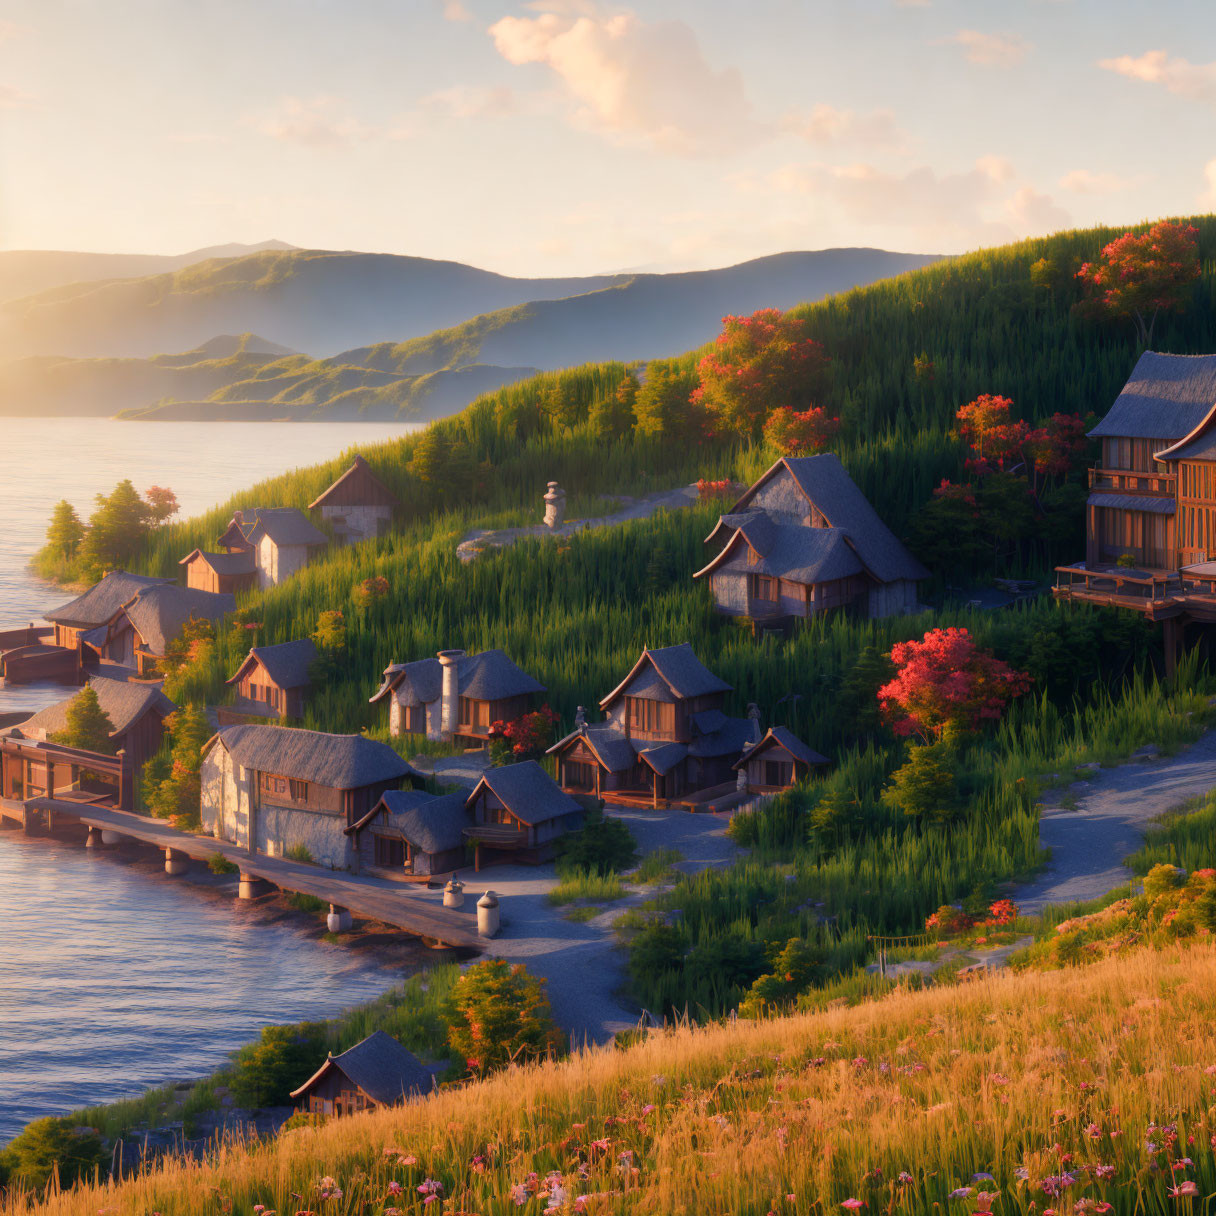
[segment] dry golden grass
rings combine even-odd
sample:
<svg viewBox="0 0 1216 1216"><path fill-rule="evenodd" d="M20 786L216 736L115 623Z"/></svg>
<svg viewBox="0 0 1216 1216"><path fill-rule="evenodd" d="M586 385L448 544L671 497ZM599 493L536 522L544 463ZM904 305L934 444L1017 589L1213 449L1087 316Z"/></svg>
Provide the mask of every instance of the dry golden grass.
<svg viewBox="0 0 1216 1216"><path fill-rule="evenodd" d="M202 1166L173 1161L144 1178L54 1195L34 1206L14 1196L3 1213L34 1211L49 1216L250 1213L258 1203L282 1213L531 1213L559 1198L561 1211L700 1214L841 1212L842 1201L856 1198L873 1211L1138 1212L1207 1210L1204 1198L1216 1191L1216 948L1204 944L1158 952L1146 950L1081 969L996 977L788 1019L668 1032L627 1051L595 1050L560 1063L525 1068L406 1107L349 1118L258 1145L225 1147ZM443 1184L443 1197L425 1205L417 1188L429 1177ZM323 1197L327 1175L343 1195ZM550 1170L560 1191L546 1193Z"/></svg>

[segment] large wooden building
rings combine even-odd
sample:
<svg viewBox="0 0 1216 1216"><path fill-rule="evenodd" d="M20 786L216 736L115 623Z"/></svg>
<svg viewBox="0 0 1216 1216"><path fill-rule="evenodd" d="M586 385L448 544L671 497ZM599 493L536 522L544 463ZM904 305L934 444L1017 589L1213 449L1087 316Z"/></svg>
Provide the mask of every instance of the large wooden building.
<svg viewBox="0 0 1216 1216"><path fill-rule="evenodd" d="M1085 561L1057 568L1056 597L1130 608L1166 624L1166 662L1172 663L1188 623L1216 623L1216 355L1189 356L1144 352L1110 410L1089 434L1100 441L1099 466L1090 470Z"/></svg>
<svg viewBox="0 0 1216 1216"><path fill-rule="evenodd" d="M605 720L595 725L580 720L575 730L549 749L557 760L560 787L570 793L590 794L612 802L664 806L715 790L725 795L736 786L735 761L762 741L758 711L753 707L746 718L729 717L724 711L725 698L733 689L702 664L688 643L644 651L624 680L599 703ZM792 784L797 776L791 768L786 784Z"/></svg>
<svg viewBox="0 0 1216 1216"><path fill-rule="evenodd" d="M382 1031L377 1031L338 1056L331 1053L319 1069L290 1095L299 1111L329 1116L339 1116L376 1108L395 1105L424 1096L434 1089L434 1075L397 1041Z"/></svg>
<svg viewBox="0 0 1216 1216"><path fill-rule="evenodd" d="M201 775L201 817L206 833L265 855L284 856L289 850L304 848L319 865L346 870L356 864L355 847L346 830L373 809L387 790L398 788L405 778L418 775L391 747L359 735L335 735L274 725L248 724L223 727L204 747Z"/></svg>
<svg viewBox="0 0 1216 1216"><path fill-rule="evenodd" d="M917 603L917 582L929 575L879 517L833 453L809 457L784 457L768 469L718 522L705 544L720 543L718 554L694 578L708 578L718 611L762 623L793 622L836 610L847 610L868 618L885 617L913 611Z"/></svg>
<svg viewBox="0 0 1216 1216"><path fill-rule="evenodd" d="M386 667L381 686L370 699L371 703L389 702L389 727L391 734L420 734L432 740L455 740L476 745L488 740L493 723L514 721L532 708L536 695L545 691L544 686L519 668L498 648L471 654L455 649L442 651L434 658Z"/></svg>
<svg viewBox="0 0 1216 1216"><path fill-rule="evenodd" d="M366 460L357 454L350 467L308 506L315 517L327 523L339 543L350 544L383 536L391 525L393 514L400 506L399 500L375 474Z"/></svg>

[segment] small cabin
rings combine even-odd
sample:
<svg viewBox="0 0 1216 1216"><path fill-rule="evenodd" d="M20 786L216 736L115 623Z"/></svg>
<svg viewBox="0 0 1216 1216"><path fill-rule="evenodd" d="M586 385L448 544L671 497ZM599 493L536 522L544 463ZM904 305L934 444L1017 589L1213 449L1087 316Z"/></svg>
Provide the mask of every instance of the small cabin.
<svg viewBox="0 0 1216 1216"><path fill-rule="evenodd" d="M279 584L306 566L317 550L327 545L327 537L315 527L300 510L293 508L254 508L235 512L226 530L216 542L228 554L249 554L252 559L258 588L265 589Z"/></svg>
<svg viewBox="0 0 1216 1216"><path fill-rule="evenodd" d="M317 648L311 638L252 648L236 672L227 682L236 692L232 708L241 713L270 717L298 718L303 716L304 707L311 684L311 669L318 656Z"/></svg>
<svg viewBox="0 0 1216 1216"><path fill-rule="evenodd" d="M366 460L357 454L350 467L308 506L315 517L328 524L338 543L351 544L383 536L391 525L393 514L400 506L399 500L375 474Z"/></svg>
<svg viewBox="0 0 1216 1216"><path fill-rule="evenodd" d="M382 1031L377 1031L340 1055L330 1054L320 1068L290 1095L298 1111L329 1116L339 1116L381 1107L395 1106L425 1096L435 1089L434 1075L417 1058L394 1039Z"/></svg>
<svg viewBox="0 0 1216 1216"><path fill-rule="evenodd" d="M555 841L568 832L582 827L586 809L557 785L545 770L533 760L487 770L465 803L472 821L464 829L464 834L474 845L474 868L479 871L484 854L510 854L512 860L545 861L552 857Z"/></svg>
<svg viewBox="0 0 1216 1216"><path fill-rule="evenodd" d="M107 624L123 606L129 602L141 591L149 587L166 584L169 580L132 574L125 571L112 571L82 595L43 615L54 627L54 645L67 648L81 650L84 661L96 661L96 653L92 650L83 650L81 643L82 634Z"/></svg>
<svg viewBox="0 0 1216 1216"><path fill-rule="evenodd" d="M462 792L438 795L419 789L388 790L365 817L347 829L347 834L355 838L358 870L393 877L404 875L428 876L456 870L466 863L466 830L474 822L467 806L469 796Z"/></svg>
<svg viewBox="0 0 1216 1216"><path fill-rule="evenodd" d="M354 843L345 831L373 809L386 791L398 788L404 779L420 777L391 747L360 735L338 735L268 724L241 724L222 727L204 747L201 774L201 817L205 833L261 854L282 857L293 849L306 848L317 865L346 870L357 865Z"/></svg>
<svg viewBox="0 0 1216 1216"><path fill-rule="evenodd" d="M805 779L816 769L827 765L829 761L799 740L786 727L774 727L769 729L759 743L744 753L733 767L744 773L748 792L754 794L766 794L780 792Z"/></svg>
<svg viewBox="0 0 1216 1216"><path fill-rule="evenodd" d="M493 723L513 721L532 710L535 696L545 691L544 686L519 668L502 650L494 649L468 654L460 649L440 651L437 657L386 667L381 686L370 699L372 704L388 701L390 734L424 734L430 740L484 744L489 738Z"/></svg>
<svg viewBox="0 0 1216 1216"><path fill-rule="evenodd" d="M252 550L216 553L195 549L178 563L185 568L187 584L189 588L222 594L234 594L257 585L257 574Z"/></svg>

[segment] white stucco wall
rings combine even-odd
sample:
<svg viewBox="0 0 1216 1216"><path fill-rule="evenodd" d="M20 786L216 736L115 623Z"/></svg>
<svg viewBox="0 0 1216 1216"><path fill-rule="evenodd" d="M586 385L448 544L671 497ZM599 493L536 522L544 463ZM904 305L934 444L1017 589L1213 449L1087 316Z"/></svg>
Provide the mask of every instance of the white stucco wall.
<svg viewBox="0 0 1216 1216"><path fill-rule="evenodd" d="M341 521L345 524L345 535L338 537L344 543L357 543L362 540L371 539L384 534L391 523L392 510L391 506L340 506L322 505L320 509L322 520Z"/></svg>
<svg viewBox="0 0 1216 1216"><path fill-rule="evenodd" d="M268 536L263 536L258 544L256 555L259 589L265 589L277 585L296 573L308 563L309 547L304 545L279 546Z"/></svg>
<svg viewBox="0 0 1216 1216"><path fill-rule="evenodd" d="M425 706L425 732L428 739L435 741L442 739L441 724L441 701L437 700ZM390 696L389 729L391 734L398 735L405 733L405 726L407 719L405 709L395 692Z"/></svg>
<svg viewBox="0 0 1216 1216"><path fill-rule="evenodd" d="M252 803L250 795L250 773L235 764L224 746L217 742L203 759L200 772L201 784L201 816L203 831L215 837L248 848Z"/></svg>
<svg viewBox="0 0 1216 1216"><path fill-rule="evenodd" d="M352 864L354 855L350 839L344 835L345 819L340 815L280 806L263 802L258 810L256 851L271 856L283 856L292 848L304 846L318 865L345 870Z"/></svg>

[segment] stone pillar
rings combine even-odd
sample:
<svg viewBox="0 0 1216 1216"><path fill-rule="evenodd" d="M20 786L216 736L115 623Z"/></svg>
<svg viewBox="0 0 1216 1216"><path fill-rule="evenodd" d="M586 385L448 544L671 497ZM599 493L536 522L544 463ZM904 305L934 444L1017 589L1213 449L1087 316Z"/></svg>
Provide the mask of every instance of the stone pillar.
<svg viewBox="0 0 1216 1216"><path fill-rule="evenodd" d="M95 827L89 826L87 829L87 834L85 844L86 849L95 850L100 850L103 846L103 833Z"/></svg>
<svg viewBox="0 0 1216 1216"><path fill-rule="evenodd" d="M496 936L500 927L500 910L498 898L493 891L487 890L477 902L477 930L479 936L489 938Z"/></svg>
<svg viewBox="0 0 1216 1216"><path fill-rule="evenodd" d="M241 871L239 877L238 898L245 900L253 900L263 893L264 886L263 880L255 875Z"/></svg>
<svg viewBox="0 0 1216 1216"><path fill-rule="evenodd" d="M545 508L544 525L554 530L564 523L566 504L566 493L556 481L550 481L544 496Z"/></svg>
<svg viewBox="0 0 1216 1216"><path fill-rule="evenodd" d="M465 650L455 649L438 652L437 656L442 668L442 680L440 737L445 740L451 740L457 728L459 707L459 682L457 666L458 660L465 655Z"/></svg>
<svg viewBox="0 0 1216 1216"><path fill-rule="evenodd" d="M118 832L103 829L100 834L101 838L101 843L108 846L115 845L121 842L123 838L122 834Z"/></svg>
<svg viewBox="0 0 1216 1216"><path fill-rule="evenodd" d="M453 878L445 885L443 893L443 906L450 908L459 908L463 906L464 900L464 884Z"/></svg>
<svg viewBox="0 0 1216 1216"><path fill-rule="evenodd" d="M349 932L353 926L353 920L350 911L330 902L326 923L328 931L332 933Z"/></svg>
<svg viewBox="0 0 1216 1216"><path fill-rule="evenodd" d="M172 876L179 876L187 872L189 865L189 858L187 854L166 846L165 851L165 873Z"/></svg>

